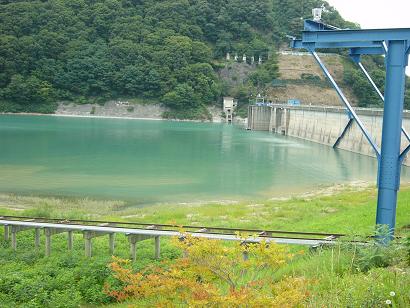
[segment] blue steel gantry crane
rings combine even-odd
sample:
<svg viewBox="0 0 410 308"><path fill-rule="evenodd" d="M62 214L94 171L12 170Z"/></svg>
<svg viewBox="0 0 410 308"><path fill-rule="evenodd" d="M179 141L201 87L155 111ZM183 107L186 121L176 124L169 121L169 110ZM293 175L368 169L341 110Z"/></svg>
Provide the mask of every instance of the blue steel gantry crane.
<svg viewBox="0 0 410 308"><path fill-rule="evenodd" d="M378 193L376 225L387 225L390 233L387 240L391 239L394 233L396 218L397 195L400 185L400 174L402 161L410 149L410 143L402 152L400 147L402 134L410 142L410 136L402 126L402 120L405 86L405 69L408 64L408 58L410 50L410 28L384 29L365 29L361 30L341 29L325 24L316 19L314 20L305 20L301 39L292 38L291 47L306 49L311 53L334 88L345 106L351 119L344 130L345 132L354 120L373 149L378 160ZM357 115L346 97L329 72L317 53L315 49L331 49L334 48L348 48L350 56L363 72L384 104L381 150L367 130L364 124ZM362 55L385 55L386 80L384 97L360 61Z"/></svg>

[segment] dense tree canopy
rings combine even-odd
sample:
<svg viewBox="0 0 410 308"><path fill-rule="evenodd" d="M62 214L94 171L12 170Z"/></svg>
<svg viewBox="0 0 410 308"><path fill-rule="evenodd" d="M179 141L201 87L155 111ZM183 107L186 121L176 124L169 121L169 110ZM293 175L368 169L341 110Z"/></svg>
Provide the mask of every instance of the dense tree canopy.
<svg viewBox="0 0 410 308"><path fill-rule="evenodd" d="M194 0L86 0L4 1L0 5L0 110L52 112L57 100L83 101L87 100L102 101L117 97L145 97L157 99L174 108L192 107L215 102L222 93L223 88L215 72L215 60L232 51L266 57L288 33L298 33L302 26L301 17L310 17L311 8L322 5L322 0ZM259 70L250 77L255 86L276 77L275 64L269 68ZM346 23L333 8L325 17L331 19L334 24L346 26Z"/></svg>

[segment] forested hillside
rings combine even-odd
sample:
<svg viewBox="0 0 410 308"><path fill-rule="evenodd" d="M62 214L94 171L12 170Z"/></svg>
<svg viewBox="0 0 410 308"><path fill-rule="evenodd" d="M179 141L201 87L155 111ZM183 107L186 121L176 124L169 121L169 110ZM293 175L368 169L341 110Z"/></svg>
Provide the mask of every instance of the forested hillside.
<svg viewBox="0 0 410 308"><path fill-rule="evenodd" d="M297 34L302 28L302 18L310 17L312 8L326 4L328 11L324 15L324 21L340 27L351 27L356 26L344 21L336 11L321 0L102 0L3 1L0 7L0 111L23 112L53 112L57 101L92 102L102 103L110 99L121 97L140 97L159 101L178 112L180 117L193 117L203 106L216 103L221 96L232 90L222 83L216 72L221 66L220 62L227 52L245 53L250 56L262 57L265 64L259 67L250 77L250 85L256 87L277 77L277 65L274 50L285 41L285 34ZM272 56L267 62L268 53Z"/></svg>

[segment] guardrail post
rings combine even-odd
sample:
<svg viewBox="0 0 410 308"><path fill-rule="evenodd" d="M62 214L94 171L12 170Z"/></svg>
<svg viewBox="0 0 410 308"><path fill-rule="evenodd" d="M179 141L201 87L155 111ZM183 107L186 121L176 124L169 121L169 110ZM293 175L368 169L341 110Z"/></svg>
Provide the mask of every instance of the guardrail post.
<svg viewBox="0 0 410 308"><path fill-rule="evenodd" d="M155 236L155 258L158 259L160 258L160 236Z"/></svg>

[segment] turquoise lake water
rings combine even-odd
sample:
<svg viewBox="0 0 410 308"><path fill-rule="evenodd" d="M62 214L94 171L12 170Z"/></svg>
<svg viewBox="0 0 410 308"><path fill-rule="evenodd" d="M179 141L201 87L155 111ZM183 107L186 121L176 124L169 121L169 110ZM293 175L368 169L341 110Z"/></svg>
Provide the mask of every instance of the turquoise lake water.
<svg viewBox="0 0 410 308"><path fill-rule="evenodd" d="M362 180L375 182L377 167L375 159L341 150L335 150L330 147L264 132L248 131L236 126L221 124L161 121L42 116L2 115L0 119L0 192L30 195L49 195L131 200L138 204L148 204L162 202L186 202L216 200L264 199L308 190L323 185Z"/></svg>

